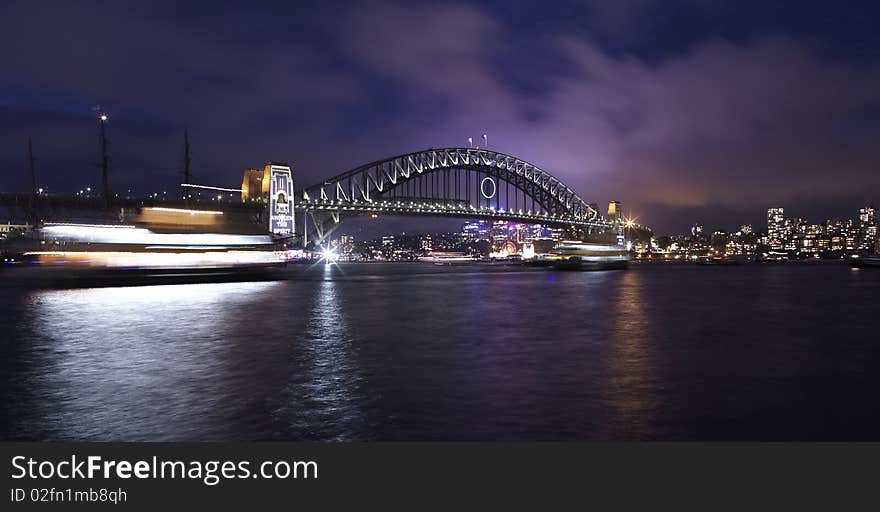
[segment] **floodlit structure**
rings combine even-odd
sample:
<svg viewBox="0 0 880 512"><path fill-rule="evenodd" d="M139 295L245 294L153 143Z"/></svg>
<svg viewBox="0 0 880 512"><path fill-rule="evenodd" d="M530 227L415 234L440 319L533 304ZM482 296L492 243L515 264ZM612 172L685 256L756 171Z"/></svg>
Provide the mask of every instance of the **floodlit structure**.
<svg viewBox="0 0 880 512"><path fill-rule="evenodd" d="M302 229L307 242L311 236L316 243L322 243L345 215L416 215L495 220L508 220L530 224L572 227L588 232L605 232L613 227L599 215L598 211L558 178L534 165L509 155L477 148L446 148L421 151L372 162L297 191L296 211L303 213Z"/></svg>

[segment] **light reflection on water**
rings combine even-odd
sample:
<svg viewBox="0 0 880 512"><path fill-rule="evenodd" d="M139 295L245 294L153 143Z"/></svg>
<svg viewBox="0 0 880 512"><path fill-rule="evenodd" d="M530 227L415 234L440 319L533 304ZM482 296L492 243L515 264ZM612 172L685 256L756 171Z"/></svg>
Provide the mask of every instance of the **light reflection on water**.
<svg viewBox="0 0 880 512"><path fill-rule="evenodd" d="M616 412L612 417L615 421L606 423L606 437L652 438L652 430L658 405L654 389L656 378L654 367L656 357L652 343L651 323L647 315L645 301L638 296L643 292L642 280L643 274L639 272L626 272L621 277L616 293L610 294L609 299L614 302L614 321L612 340L613 345L608 359L610 370L607 394L612 398L610 403Z"/></svg>
<svg viewBox="0 0 880 512"><path fill-rule="evenodd" d="M28 302L33 313L31 373L26 374L26 388L32 395L33 432L44 431L45 437L72 439L152 439L216 431L210 422L223 414L217 410L232 405L228 397L219 396L215 377L230 373L230 363L225 354L245 335L237 317L229 314L230 310L252 308L254 298L270 294L281 282L203 284L39 291L32 294Z"/></svg>
<svg viewBox="0 0 880 512"><path fill-rule="evenodd" d="M880 273L852 272L842 266L765 266L717 267L642 265L623 272L561 272L473 267L451 268L403 264L323 266L292 269L284 281L36 291L5 289L0 304L0 438L51 440L352 440L769 439L875 439L880 428L878 320L875 301L880 292Z"/></svg>
<svg viewBox="0 0 880 512"><path fill-rule="evenodd" d="M297 345L290 350L294 355L291 359L289 381L279 413L288 424L288 435L315 437L337 441L350 440L365 436L363 416L359 408L363 400L358 390L360 378L356 360L357 343L355 326L349 325L341 300L336 291L338 284L332 278L332 266L326 265L321 269L325 279L315 284L316 288L306 315L305 332L290 341Z"/></svg>

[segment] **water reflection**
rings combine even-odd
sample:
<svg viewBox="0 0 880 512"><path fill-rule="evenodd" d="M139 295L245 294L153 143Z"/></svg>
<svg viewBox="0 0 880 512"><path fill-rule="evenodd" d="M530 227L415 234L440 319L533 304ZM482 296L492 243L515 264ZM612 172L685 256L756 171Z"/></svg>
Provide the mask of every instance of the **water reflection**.
<svg viewBox="0 0 880 512"><path fill-rule="evenodd" d="M880 291L880 275L833 265L743 265L730 268L641 264L625 271L601 273L506 270L493 267L442 268L415 264L351 265L291 269L287 281L45 291L10 288L0 299L0 439L75 440L348 440L817 439L873 439L876 435L879 350L875 298Z"/></svg>
<svg viewBox="0 0 880 512"><path fill-rule="evenodd" d="M235 384L229 377L229 347L248 335L241 328L241 311L249 311L255 302L267 297L280 283L253 282L39 291L30 295L31 324L29 336L18 343L30 343L28 359L19 363L20 378L24 380L27 408L20 411L18 435L37 439L121 440L204 439L214 433L222 438L238 427L229 425L221 405L229 407L227 390Z"/></svg>
<svg viewBox="0 0 880 512"><path fill-rule="evenodd" d="M651 341L651 323L645 310L647 298L643 296L642 273L629 271L621 274L615 291L610 294L614 304L612 310L614 315L612 333L612 345L608 360L610 373L607 394L613 413L607 425L607 438L652 438L657 406L655 374L656 356Z"/></svg>
<svg viewBox="0 0 880 512"><path fill-rule="evenodd" d="M294 333L291 350L293 356L289 383L286 390L286 401L280 410L289 423L288 429L298 438L313 438L335 440L347 440L366 437L364 416L360 408L363 398L358 390L361 380L357 363L353 325L349 324L337 287L345 285L331 278L335 270L333 265L324 265L324 280L317 283L312 303L308 312L304 332Z"/></svg>

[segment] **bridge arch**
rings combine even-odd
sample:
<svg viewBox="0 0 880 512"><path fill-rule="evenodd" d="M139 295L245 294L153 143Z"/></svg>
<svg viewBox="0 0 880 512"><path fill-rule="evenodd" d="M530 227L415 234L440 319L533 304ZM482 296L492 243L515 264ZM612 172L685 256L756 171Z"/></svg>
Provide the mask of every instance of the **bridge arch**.
<svg viewBox="0 0 880 512"><path fill-rule="evenodd" d="M477 198L477 191L494 190L495 202L500 203L499 184L496 180L500 180L526 194L547 213L560 221L581 223L600 221L598 212L562 181L535 165L506 154L485 149L465 148L446 148L420 151L380 160L363 165L301 190L299 203L305 205L326 205L345 206L357 204L366 205L400 195L400 191L409 191L410 196L423 199L470 200ZM455 185L445 181L428 182L423 179L432 173L458 171L472 174L467 178L492 179L492 186L467 188L462 174L457 175L459 182ZM422 189L414 190L412 186L417 179ZM512 205L506 204L505 211L513 210ZM411 194L415 190L418 195Z"/></svg>
<svg viewBox="0 0 880 512"><path fill-rule="evenodd" d="M535 165L506 154L485 149L467 148L444 148L419 151L367 163L297 192L296 209L307 215L311 215L320 238L325 238L315 216L331 217L334 224L338 224L342 216L363 214L418 215L475 218L504 219L525 222L572 226L589 229L609 227L597 210L559 179Z"/></svg>

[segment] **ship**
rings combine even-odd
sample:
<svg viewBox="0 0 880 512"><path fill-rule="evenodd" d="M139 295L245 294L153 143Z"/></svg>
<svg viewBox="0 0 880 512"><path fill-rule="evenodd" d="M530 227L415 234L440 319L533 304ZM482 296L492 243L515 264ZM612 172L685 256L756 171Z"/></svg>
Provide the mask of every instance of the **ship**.
<svg viewBox="0 0 880 512"><path fill-rule="evenodd" d="M627 268L629 263L629 254L624 247L614 244L607 244L591 243L580 241L561 241L546 258L554 269L561 270L599 270L622 269Z"/></svg>
<svg viewBox="0 0 880 512"><path fill-rule="evenodd" d="M475 261L474 257L460 252L438 252L432 252L426 256L418 257L419 261L431 263L440 266L463 265L474 263Z"/></svg>
<svg viewBox="0 0 880 512"><path fill-rule="evenodd" d="M850 260L852 268L880 268L880 254L872 253L868 254L853 254Z"/></svg>
<svg viewBox="0 0 880 512"><path fill-rule="evenodd" d="M75 223L45 223L20 242L19 249L9 263L28 272L19 275L40 281L109 280L115 281L146 278L150 281L191 278L230 278L257 277L269 270L285 266L288 260L286 248L288 241L267 233L255 232L253 227L226 221L221 211L147 207L131 223L117 224Z"/></svg>
<svg viewBox="0 0 880 512"><path fill-rule="evenodd" d="M746 258L731 256L719 256L708 256L697 259L696 262L698 265L711 266L725 266L736 265L748 261Z"/></svg>

